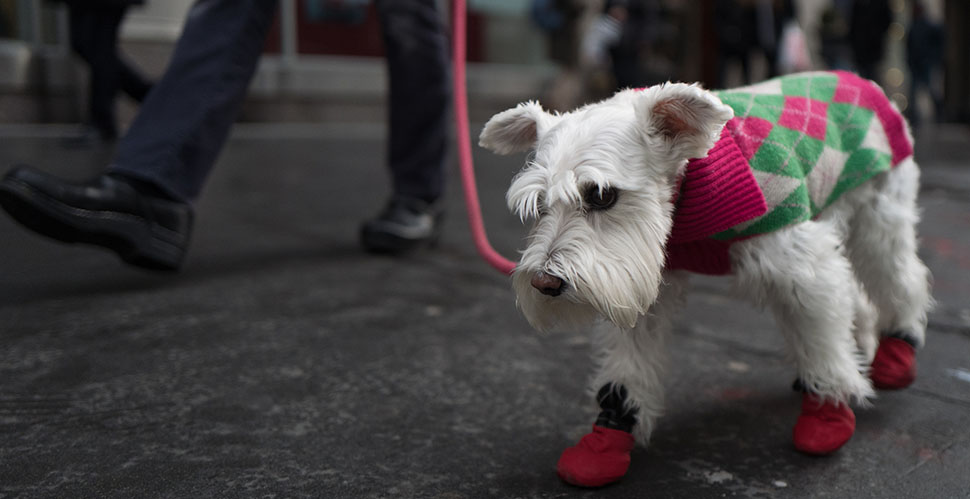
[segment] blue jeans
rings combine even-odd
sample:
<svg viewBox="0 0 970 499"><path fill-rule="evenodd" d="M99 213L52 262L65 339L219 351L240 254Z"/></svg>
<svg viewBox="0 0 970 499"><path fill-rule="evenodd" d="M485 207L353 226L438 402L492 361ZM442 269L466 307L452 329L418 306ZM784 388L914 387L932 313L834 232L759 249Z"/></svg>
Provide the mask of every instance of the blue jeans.
<svg viewBox="0 0 970 499"><path fill-rule="evenodd" d="M265 38L276 12L277 0L197 0L192 6L168 68L141 106L139 114L119 144L117 154L109 170L149 182L178 200L192 201L198 197L224 143L245 96L263 48ZM443 193L450 94L447 38L434 0L377 0L390 79L389 162L395 194L433 201Z"/></svg>

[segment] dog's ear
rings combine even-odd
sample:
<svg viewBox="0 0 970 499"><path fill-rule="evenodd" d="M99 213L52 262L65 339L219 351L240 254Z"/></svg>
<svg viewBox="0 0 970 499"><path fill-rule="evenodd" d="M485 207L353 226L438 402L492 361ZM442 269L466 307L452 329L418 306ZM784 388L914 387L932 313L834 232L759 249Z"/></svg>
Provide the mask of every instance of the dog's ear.
<svg viewBox="0 0 970 499"><path fill-rule="evenodd" d="M724 104L714 95L695 84L667 83L644 89L636 104L636 118L652 146L665 147L674 159L703 158L718 139L725 123L733 117L733 110Z"/></svg>
<svg viewBox="0 0 970 499"><path fill-rule="evenodd" d="M479 137L479 145L498 154L508 154L526 151L535 145L538 139L552 124L556 117L544 111L537 102L529 101L495 115L486 123Z"/></svg>

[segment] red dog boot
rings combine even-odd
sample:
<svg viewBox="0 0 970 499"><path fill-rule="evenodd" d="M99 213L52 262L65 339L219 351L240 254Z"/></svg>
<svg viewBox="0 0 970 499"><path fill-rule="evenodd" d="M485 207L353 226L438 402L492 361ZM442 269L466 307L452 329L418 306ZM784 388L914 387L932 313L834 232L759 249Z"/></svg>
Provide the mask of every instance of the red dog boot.
<svg viewBox="0 0 970 499"><path fill-rule="evenodd" d="M625 475L630 465L630 453L635 445L631 431L636 422L636 410L625 407L627 395L626 389L622 385L609 383L603 386L597 394L597 399L602 409L591 432L582 438L578 444L564 450L557 465L557 472L560 478L573 485L585 487L599 487L617 481Z"/></svg>
<svg viewBox="0 0 970 499"><path fill-rule="evenodd" d="M849 440L855 431L855 416L851 409L845 404L839 404L829 401L822 402L821 398L807 391L803 396L801 413L795 425L793 433L793 439L796 449L807 454L818 455L827 455L837 450Z"/></svg>
<svg viewBox="0 0 970 499"><path fill-rule="evenodd" d="M629 468L631 452L634 446L634 437L628 432L594 425L591 433L583 437L577 445L566 449L562 454L557 465L557 472L560 478L573 485L584 487L600 487L616 481L623 477Z"/></svg>
<svg viewBox="0 0 970 499"><path fill-rule="evenodd" d="M880 342L871 366L870 377L875 387L879 389L890 390L906 388L915 380L916 373L915 346L901 337L884 337Z"/></svg>

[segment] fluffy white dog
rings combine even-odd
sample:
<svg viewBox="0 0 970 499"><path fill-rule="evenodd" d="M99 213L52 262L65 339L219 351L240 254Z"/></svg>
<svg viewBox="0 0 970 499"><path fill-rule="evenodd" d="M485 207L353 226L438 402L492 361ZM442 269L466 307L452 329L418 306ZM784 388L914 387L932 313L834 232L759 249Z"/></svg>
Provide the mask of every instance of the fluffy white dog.
<svg viewBox="0 0 970 499"><path fill-rule="evenodd" d="M793 354L804 401L792 435L797 450L824 455L840 448L853 434L856 420L848 403L865 404L877 388L893 389L908 386L915 378L915 350L924 343L927 310L931 305L928 270L918 258L916 232L919 170L912 157L912 139L904 120L876 84L845 72L820 72L787 76L744 88L710 93L696 85L675 83L621 91L610 99L563 114L549 114L533 101L494 115L481 132L480 145L499 154L534 151L507 193L508 206L524 220L535 219L528 242L512 279L519 306L530 324L541 330L592 325L598 340L598 370L592 383L602 410L592 432L561 456L557 472L567 483L598 487L625 475L634 441L646 444L662 407L663 342L674 314L683 301L688 272L733 275L740 292L773 312Z"/></svg>

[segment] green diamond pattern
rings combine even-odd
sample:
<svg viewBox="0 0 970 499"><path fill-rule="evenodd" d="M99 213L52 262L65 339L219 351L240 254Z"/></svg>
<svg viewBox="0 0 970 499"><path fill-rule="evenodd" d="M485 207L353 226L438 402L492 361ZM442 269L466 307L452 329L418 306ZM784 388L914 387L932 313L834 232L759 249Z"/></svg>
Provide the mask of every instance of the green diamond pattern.
<svg viewBox="0 0 970 499"><path fill-rule="evenodd" d="M749 161L752 170L764 173L756 177L768 204L768 212L755 220L727 230L713 237L724 240L759 235L812 218L846 192L857 187L875 175L892 167L892 155L886 140L871 140L863 147L868 133L884 133L873 111L856 105L833 101L839 82L838 76L831 73L819 72L785 76L750 87L714 92L722 101L733 109L737 119L754 117L769 121L773 126ZM844 165L821 164L826 169L818 172L814 194L824 197L830 187L831 191L821 206L809 194L806 179L820 163L820 158L846 160ZM806 112L817 123L824 119L824 141L816 139L805 130L792 129L792 123L808 123ZM806 98L824 103L811 106L811 111L785 105L788 97ZM777 176L789 177L800 181L773 181ZM778 192L768 192L767 189L784 189ZM817 128L816 136L821 136L821 128ZM787 112L790 119L782 117ZM824 154L827 147L831 153Z"/></svg>

